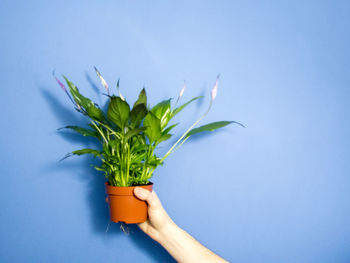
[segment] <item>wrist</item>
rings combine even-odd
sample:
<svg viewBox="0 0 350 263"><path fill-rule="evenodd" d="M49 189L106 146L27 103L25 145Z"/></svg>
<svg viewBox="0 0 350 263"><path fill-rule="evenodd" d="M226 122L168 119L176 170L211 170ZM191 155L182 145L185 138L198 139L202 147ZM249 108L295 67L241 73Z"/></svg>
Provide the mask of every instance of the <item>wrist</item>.
<svg viewBox="0 0 350 263"><path fill-rule="evenodd" d="M163 244L170 239L170 238L174 236L176 232L178 232L179 227L170 219L158 232L158 234L156 240L158 243Z"/></svg>

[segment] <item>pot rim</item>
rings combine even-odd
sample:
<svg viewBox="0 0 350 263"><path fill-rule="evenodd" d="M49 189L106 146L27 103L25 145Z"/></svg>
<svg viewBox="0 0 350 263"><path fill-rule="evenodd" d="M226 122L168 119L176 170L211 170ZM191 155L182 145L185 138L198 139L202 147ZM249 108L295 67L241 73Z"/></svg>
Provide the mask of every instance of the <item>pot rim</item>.
<svg viewBox="0 0 350 263"><path fill-rule="evenodd" d="M154 183L150 182L146 185L140 185L124 187L117 186L113 186L109 185L109 182L105 182L106 189L106 193L109 195L122 195L133 196L134 194L133 192L135 187L139 187L152 191L153 185L153 184Z"/></svg>
<svg viewBox="0 0 350 263"><path fill-rule="evenodd" d="M153 185L153 181L152 183L150 180L148 184L137 185L131 186L111 186L108 181L104 183L106 184L105 185L109 187L124 188L130 188L139 187Z"/></svg>

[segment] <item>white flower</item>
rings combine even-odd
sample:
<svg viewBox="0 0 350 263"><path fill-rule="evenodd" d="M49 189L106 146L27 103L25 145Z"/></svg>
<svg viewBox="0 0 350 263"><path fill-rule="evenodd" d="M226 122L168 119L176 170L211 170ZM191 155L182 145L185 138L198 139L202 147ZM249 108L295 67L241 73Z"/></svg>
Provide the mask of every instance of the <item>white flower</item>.
<svg viewBox="0 0 350 263"><path fill-rule="evenodd" d="M186 83L184 83L184 85L179 94L179 98L182 97L183 94L186 88Z"/></svg>
<svg viewBox="0 0 350 263"><path fill-rule="evenodd" d="M214 86L212 90L211 91L211 99L214 100L217 94L218 84L218 82L220 75L218 75Z"/></svg>
<svg viewBox="0 0 350 263"><path fill-rule="evenodd" d="M107 83L103 77L102 77L100 73L96 67L94 67L95 70L98 76L99 77L102 84L106 90L109 95L109 87Z"/></svg>

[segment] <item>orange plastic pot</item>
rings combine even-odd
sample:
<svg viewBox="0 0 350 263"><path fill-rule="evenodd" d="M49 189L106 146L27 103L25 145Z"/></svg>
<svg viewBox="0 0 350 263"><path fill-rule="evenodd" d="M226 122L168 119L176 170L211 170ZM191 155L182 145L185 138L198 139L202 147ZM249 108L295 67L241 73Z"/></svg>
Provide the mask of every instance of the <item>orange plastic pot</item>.
<svg viewBox="0 0 350 263"><path fill-rule="evenodd" d="M147 209L147 203L137 198L134 194L134 189L136 186L128 187L124 187L110 186L108 182L106 182L106 192L108 196L106 200L109 205L110 217L111 221L116 222L123 222L128 224L132 224L141 223L146 221L148 216ZM153 182L149 184L145 185L137 186L148 190L152 191Z"/></svg>

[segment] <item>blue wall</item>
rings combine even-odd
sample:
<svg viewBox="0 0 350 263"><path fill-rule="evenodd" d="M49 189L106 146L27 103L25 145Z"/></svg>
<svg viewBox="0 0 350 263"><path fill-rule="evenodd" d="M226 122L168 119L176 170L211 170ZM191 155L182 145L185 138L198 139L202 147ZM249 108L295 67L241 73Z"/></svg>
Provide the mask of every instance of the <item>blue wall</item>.
<svg viewBox="0 0 350 263"><path fill-rule="evenodd" d="M1 173L0 200L0 262L173 262L164 250L135 227L130 228L131 235L122 234L117 224L112 224L107 234L108 215L102 176L89 167L94 159L74 157L63 162L57 162L66 153L94 143L71 133L57 133L55 128L87 121L76 112L51 75L54 68L58 75L65 74L79 86L82 93L93 98L98 103L103 102L102 90L93 70L93 65L97 66L112 87L120 76L122 94L133 101L144 84L152 104L162 99L177 96L185 78L188 84L184 99L209 94L217 73L222 73L218 95L206 122L217 120L237 120L247 125L246 130L235 125L219 132L195 138L170 157L164 166L159 168L153 178L155 188L168 212L177 223L214 251L233 262L350 262L350 223L350 147L349 138L350 66L349 1L152 1L19 1L1 0L0 5L0 62L1 104L0 169ZM183 125L176 130L180 133L204 111L209 100L208 96L202 104L194 104L177 118ZM160 153L164 153L169 145L165 144Z"/></svg>

